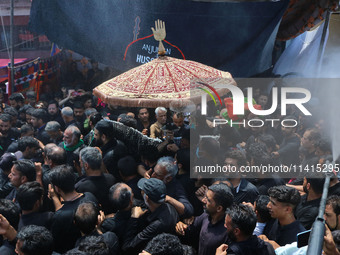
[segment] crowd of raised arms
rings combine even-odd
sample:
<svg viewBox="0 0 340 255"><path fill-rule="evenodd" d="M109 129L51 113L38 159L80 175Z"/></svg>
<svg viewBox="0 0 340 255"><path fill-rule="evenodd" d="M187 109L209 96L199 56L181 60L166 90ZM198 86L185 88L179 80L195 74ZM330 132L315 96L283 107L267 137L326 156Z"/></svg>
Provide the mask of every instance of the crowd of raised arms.
<svg viewBox="0 0 340 255"><path fill-rule="evenodd" d="M296 234L310 229L318 214L325 178L322 171L306 171L298 176L277 172L260 174L249 178L241 173L230 175L223 172L211 179L202 174L191 176L194 165L213 166L219 165L239 171L242 167L265 166L271 167L280 166L302 169L315 169L333 161L331 143L323 118L303 116L297 108L288 108L286 116L281 116L279 110L272 114L271 119L296 119L297 126L281 126L281 122L267 123L260 127L219 125L214 127L213 120L226 118L226 109L215 110L211 107L209 117L201 115L199 111L190 113L177 112L161 107L155 109L143 108L127 108L99 103L90 90L101 82L98 66L93 61L93 69L86 77L75 69L64 75L60 89L47 85L39 96L33 91L8 95L0 91L0 255L16 254L29 255L71 254L106 255L110 254L177 255L189 254L210 255L238 254L242 255L291 254L303 254L308 247L298 248L296 242ZM324 216L326 224L323 250L326 255L339 254L340 240L340 184L336 169L331 178ZM254 94L255 101L264 109L268 108L268 95L257 89ZM257 118L247 111L243 118L247 120ZM132 133L144 139L134 140L130 137Z"/></svg>

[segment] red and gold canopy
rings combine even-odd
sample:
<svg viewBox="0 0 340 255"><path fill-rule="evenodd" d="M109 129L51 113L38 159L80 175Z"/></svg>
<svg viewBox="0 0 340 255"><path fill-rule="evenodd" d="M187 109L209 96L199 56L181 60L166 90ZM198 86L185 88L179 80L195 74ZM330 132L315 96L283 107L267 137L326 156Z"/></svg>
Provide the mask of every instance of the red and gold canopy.
<svg viewBox="0 0 340 255"><path fill-rule="evenodd" d="M202 86L200 84L207 84L212 87L223 84L231 84L236 85L230 73L221 71L211 67L193 61L183 60L165 56L162 56L154 60L145 64L130 70L114 78L103 83L95 88L93 92L96 96L100 98L106 103L123 106L138 107L156 107L161 106L168 107L176 101L179 105L183 102L183 104L190 100L195 103L199 103L201 95L206 92L195 88ZM230 90L220 88L216 90L220 97Z"/></svg>

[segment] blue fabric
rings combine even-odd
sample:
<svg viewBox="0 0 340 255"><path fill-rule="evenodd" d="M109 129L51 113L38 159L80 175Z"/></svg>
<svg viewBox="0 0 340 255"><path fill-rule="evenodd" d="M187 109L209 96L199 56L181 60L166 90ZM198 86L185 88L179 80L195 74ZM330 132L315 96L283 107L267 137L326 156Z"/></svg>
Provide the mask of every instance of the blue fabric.
<svg viewBox="0 0 340 255"><path fill-rule="evenodd" d="M128 45L137 39L143 38L152 34L151 28L157 18L165 21L167 35L166 40L177 47L164 43L165 48L171 56L182 58L181 51L187 59L197 61L231 73L235 77L248 77L264 71L271 67L272 61L272 52L277 31L281 18L288 5L289 0L273 2L203 2L179 0L102 0L98 1L88 0L33 0L31 9L30 24L30 30L40 34L45 34L52 41L63 47L112 66L122 72L149 61L157 56L158 43L151 37L133 43L127 50ZM124 54L127 49L126 60Z"/></svg>

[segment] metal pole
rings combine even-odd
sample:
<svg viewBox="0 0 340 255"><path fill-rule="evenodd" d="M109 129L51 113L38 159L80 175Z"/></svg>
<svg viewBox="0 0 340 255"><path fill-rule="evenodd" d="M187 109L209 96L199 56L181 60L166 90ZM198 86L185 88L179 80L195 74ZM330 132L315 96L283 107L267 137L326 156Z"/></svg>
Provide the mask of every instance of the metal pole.
<svg viewBox="0 0 340 255"><path fill-rule="evenodd" d="M10 42L11 48L10 46L11 64L10 80L11 88L11 92L13 95L14 91L14 40L13 36L14 24L14 0L11 0L11 5L10 26Z"/></svg>
<svg viewBox="0 0 340 255"><path fill-rule="evenodd" d="M318 215L314 223L313 224L308 244L307 253L307 255L321 255L322 253L324 239L325 227L325 222L324 218L323 218L327 199L329 186L331 175L332 174L334 175L332 171L334 167L329 167L329 171L326 175L325 182L323 188L323 193L321 198L319 210ZM329 160L325 163L329 166L335 165L330 163L329 164Z"/></svg>

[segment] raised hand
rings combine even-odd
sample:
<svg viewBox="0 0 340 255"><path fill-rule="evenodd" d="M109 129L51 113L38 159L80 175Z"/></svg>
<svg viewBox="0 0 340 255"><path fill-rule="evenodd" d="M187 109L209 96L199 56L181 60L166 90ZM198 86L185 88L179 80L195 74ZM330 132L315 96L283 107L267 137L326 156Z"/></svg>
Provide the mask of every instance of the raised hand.
<svg viewBox="0 0 340 255"><path fill-rule="evenodd" d="M155 21L155 28L151 27L155 40L159 41L159 50L158 48L159 53L164 52L165 54L165 49L163 44L162 41L163 40L164 40L166 36L165 23L163 21L159 20Z"/></svg>
<svg viewBox="0 0 340 255"><path fill-rule="evenodd" d="M160 41L164 40L166 36L165 23L163 21L159 20L158 20L156 21L155 22L155 30L153 27L151 28L154 36L155 40Z"/></svg>

